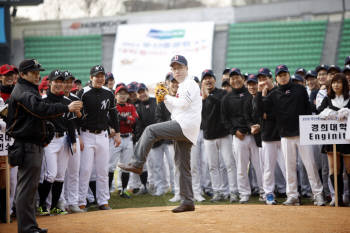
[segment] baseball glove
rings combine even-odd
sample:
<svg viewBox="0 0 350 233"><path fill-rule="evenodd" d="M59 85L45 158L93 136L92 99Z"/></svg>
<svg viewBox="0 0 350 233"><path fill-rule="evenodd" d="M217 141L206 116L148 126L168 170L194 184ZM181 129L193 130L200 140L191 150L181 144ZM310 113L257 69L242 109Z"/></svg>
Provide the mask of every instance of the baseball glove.
<svg viewBox="0 0 350 233"><path fill-rule="evenodd" d="M155 88L155 95L157 103L163 102L165 97L165 95L169 94L168 93L168 90L163 82L161 82L157 84Z"/></svg>

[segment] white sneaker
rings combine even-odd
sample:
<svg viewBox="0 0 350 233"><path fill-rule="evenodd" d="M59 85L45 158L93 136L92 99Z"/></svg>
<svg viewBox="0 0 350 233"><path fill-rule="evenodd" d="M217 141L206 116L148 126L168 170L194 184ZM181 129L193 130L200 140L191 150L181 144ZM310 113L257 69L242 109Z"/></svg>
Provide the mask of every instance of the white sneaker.
<svg viewBox="0 0 350 233"><path fill-rule="evenodd" d="M299 199L297 198L292 197L288 197L286 201L282 203L284 204L283 205L291 206L296 205L294 206L299 206L300 204Z"/></svg>
<svg viewBox="0 0 350 233"><path fill-rule="evenodd" d="M325 202L323 197L322 194L319 194L315 196L315 198L314 205L319 206L325 206Z"/></svg>
<svg viewBox="0 0 350 233"><path fill-rule="evenodd" d="M176 195L168 201L173 202L179 202L181 200L180 196Z"/></svg>
<svg viewBox="0 0 350 233"><path fill-rule="evenodd" d="M199 194L200 195L194 195L194 197L195 201L200 202L202 202L206 200L203 196Z"/></svg>
<svg viewBox="0 0 350 233"><path fill-rule="evenodd" d="M213 202L217 202L223 200L223 198L221 194L219 193L215 193L213 197L210 201Z"/></svg>
<svg viewBox="0 0 350 233"><path fill-rule="evenodd" d="M268 205L276 205L277 203L276 202L273 194L270 193L266 195L266 199L265 203Z"/></svg>
<svg viewBox="0 0 350 233"><path fill-rule="evenodd" d="M248 202L250 198L250 196L248 195L241 195L239 202L240 204L244 204L248 203Z"/></svg>
<svg viewBox="0 0 350 233"><path fill-rule="evenodd" d="M70 212L75 213L81 213L85 212L76 205L69 205L68 209L69 209Z"/></svg>

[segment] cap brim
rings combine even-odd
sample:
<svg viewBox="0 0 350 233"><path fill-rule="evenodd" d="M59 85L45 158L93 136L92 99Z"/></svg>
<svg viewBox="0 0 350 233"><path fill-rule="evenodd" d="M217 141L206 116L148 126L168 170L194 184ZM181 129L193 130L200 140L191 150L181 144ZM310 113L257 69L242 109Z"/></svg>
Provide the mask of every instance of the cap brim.
<svg viewBox="0 0 350 233"><path fill-rule="evenodd" d="M277 75L283 72L289 73L289 70L286 70L282 69L284 70L279 70L279 71L274 74Z"/></svg>
<svg viewBox="0 0 350 233"><path fill-rule="evenodd" d="M94 76L100 73L106 74L106 73L102 71L100 71L92 73L89 75Z"/></svg>
<svg viewBox="0 0 350 233"><path fill-rule="evenodd" d="M177 61L172 61L174 62L171 62L170 66L171 68L173 64L176 63L182 65L187 66L187 65L181 62Z"/></svg>

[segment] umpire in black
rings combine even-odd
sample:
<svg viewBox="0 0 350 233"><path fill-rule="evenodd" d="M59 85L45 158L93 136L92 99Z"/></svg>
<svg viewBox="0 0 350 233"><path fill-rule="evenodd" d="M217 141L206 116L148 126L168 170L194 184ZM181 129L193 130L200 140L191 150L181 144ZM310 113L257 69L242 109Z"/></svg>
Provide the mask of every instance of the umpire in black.
<svg viewBox="0 0 350 233"><path fill-rule="evenodd" d="M47 145L50 140L46 119L51 119L61 116L67 112L78 112L82 107L81 101L74 101L67 106L61 103L48 104L43 102L38 90L38 86L40 79L40 71L44 71L41 65L34 59L29 59L21 62L19 66L20 77L11 95L8 105L7 134L16 140L9 153L17 156L16 163L10 161L10 165L18 165L18 180L16 194L16 202L18 229L18 233L38 233L47 232L47 229L40 229L36 221L35 214L35 196L38 186L40 176L43 154L43 146Z"/></svg>

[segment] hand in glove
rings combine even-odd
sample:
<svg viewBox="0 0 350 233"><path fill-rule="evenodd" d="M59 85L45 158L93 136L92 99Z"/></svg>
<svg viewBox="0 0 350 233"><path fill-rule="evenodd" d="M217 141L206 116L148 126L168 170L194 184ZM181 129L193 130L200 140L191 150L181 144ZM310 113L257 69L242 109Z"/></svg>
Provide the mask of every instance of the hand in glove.
<svg viewBox="0 0 350 233"><path fill-rule="evenodd" d="M163 82L161 82L156 85L155 90L154 90L157 103L163 102L166 95L169 93L168 90Z"/></svg>
<svg viewBox="0 0 350 233"><path fill-rule="evenodd" d="M326 119L334 119L336 118L338 114L337 111L332 110L332 109L327 108L323 110L319 115L320 118L325 120Z"/></svg>

